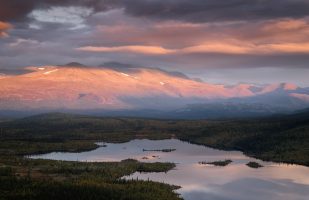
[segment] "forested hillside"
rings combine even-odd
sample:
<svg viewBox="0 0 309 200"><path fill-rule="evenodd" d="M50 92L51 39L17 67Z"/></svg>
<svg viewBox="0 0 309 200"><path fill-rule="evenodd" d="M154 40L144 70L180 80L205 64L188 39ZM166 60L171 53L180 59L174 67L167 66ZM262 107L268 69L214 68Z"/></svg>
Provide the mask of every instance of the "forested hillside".
<svg viewBox="0 0 309 200"><path fill-rule="evenodd" d="M187 141L195 143L223 149L232 149L241 150L250 155L266 160L281 162L296 163L305 165L309 165L309 111L304 111L296 114L290 115L273 116L265 118L234 120L215 121L201 120L165 120L126 118L106 118L94 117L56 113L36 116L13 121L4 122L0 124L1 130L1 153L5 154L14 152L22 155L35 152L40 153L52 151L77 151L90 150L96 148L95 141L118 142L123 142L138 138L161 139L175 137Z"/></svg>

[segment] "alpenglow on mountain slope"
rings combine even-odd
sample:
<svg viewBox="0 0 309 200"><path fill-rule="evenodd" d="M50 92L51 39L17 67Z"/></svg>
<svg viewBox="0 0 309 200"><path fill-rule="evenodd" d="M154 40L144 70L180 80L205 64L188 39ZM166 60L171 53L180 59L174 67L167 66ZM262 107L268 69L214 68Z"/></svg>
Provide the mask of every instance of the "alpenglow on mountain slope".
<svg viewBox="0 0 309 200"><path fill-rule="evenodd" d="M277 108L277 110L293 110L306 108L309 104L309 88L301 88L294 85L285 83L262 86L257 86L250 84L241 84L233 86L216 85L198 81L176 74L153 68L132 68L124 70L105 67L90 67L66 65L68 66L50 66L28 67L29 73L20 75L0 76L0 110L44 110L48 111L65 109L66 110L97 110L99 109L112 111L123 110L139 110L143 109L160 110L179 110L180 112L193 106L202 107L215 104L220 107L229 105L233 106L237 105L238 109L250 109L250 107L262 106L269 108Z"/></svg>

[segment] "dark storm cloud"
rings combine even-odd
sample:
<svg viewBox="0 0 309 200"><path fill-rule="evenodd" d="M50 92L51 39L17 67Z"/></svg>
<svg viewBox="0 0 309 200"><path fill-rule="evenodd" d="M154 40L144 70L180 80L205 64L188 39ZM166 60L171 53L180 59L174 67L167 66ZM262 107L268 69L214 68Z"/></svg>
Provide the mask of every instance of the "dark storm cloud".
<svg viewBox="0 0 309 200"><path fill-rule="evenodd" d="M139 17L147 17L161 19L165 19L182 20L196 22L224 21L239 20L252 20L267 19L282 18L286 17L291 18L300 18L309 15L309 0L0 0L0 20L4 21L8 21L25 19L26 17L32 10L40 8L47 8L53 6L82 6L92 8L96 12L102 11L114 8L124 8L125 12L131 15Z"/></svg>
<svg viewBox="0 0 309 200"><path fill-rule="evenodd" d="M225 21L238 20L250 20L269 19L286 17L293 18L300 18L309 15L309 0L134 0L133 2L128 0L123 0L122 3L123 3L127 13L137 16L154 17L154 18L182 20L197 22Z"/></svg>

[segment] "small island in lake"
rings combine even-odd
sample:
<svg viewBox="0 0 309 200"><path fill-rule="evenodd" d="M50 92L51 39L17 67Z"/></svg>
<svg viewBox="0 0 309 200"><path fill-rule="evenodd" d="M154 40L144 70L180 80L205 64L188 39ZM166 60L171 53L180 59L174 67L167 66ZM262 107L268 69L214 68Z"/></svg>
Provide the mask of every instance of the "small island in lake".
<svg viewBox="0 0 309 200"><path fill-rule="evenodd" d="M143 151L154 151L167 152L171 152L177 150L175 149L143 149Z"/></svg>
<svg viewBox="0 0 309 200"><path fill-rule="evenodd" d="M253 168L260 168L264 166L256 162L250 162L246 164L248 167Z"/></svg>
<svg viewBox="0 0 309 200"><path fill-rule="evenodd" d="M207 165L222 166L226 166L230 164L231 162L232 164L232 160L227 159L227 160L220 161L208 162L203 161L199 162L199 164L203 165Z"/></svg>

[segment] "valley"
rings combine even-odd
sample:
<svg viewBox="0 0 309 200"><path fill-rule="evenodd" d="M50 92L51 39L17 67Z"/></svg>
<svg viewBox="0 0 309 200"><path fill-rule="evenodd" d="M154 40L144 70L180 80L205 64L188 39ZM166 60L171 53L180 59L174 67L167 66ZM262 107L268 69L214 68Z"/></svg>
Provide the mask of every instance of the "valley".
<svg viewBox="0 0 309 200"><path fill-rule="evenodd" d="M72 193L88 197L88 191L97 195L101 193L113 195L115 190L120 196L122 191L139 190L148 191L144 194L139 192L139 196L133 196L128 199L166 199L166 195L171 199L179 199L178 195L174 191L175 187L146 180L147 182L133 180L121 181L117 178L137 172L165 172L175 167L173 159L159 160L152 164L152 159L141 159L146 156L140 156L141 161L127 160L130 156L112 163L108 160L97 163L89 162L85 163L70 161L34 160L27 157L29 155L56 152L90 152L97 149L109 147L109 143L123 144L135 139L149 139L157 141L164 139L175 138L192 143L227 150L237 150L242 151L247 155L267 161L304 165L309 167L308 146L309 138L308 129L309 112L304 111L296 114L253 119L215 121L211 120L165 120L133 118L107 118L57 113L39 115L22 119L5 121L0 123L1 133L0 150L1 154L0 163L2 172L1 181L13 183L2 189L8 199L28 198L30 194L43 199L50 199L54 192L66 188L74 193L69 192L65 194L57 193L64 196L68 199L74 199ZM146 152L141 147L140 151L145 153L171 155L181 150L183 148L166 145L150 148L155 149L175 149L175 151L161 152ZM92 174L96 174L103 169L115 175L110 175L110 182L106 182L106 177L91 178ZM16 190L19 184L25 185L21 190ZM75 191L77 186L86 189ZM66 180L64 186L58 180ZM45 182L39 187L35 186L43 181ZM28 189L29 194L21 192ZM130 169L123 172L123 167ZM118 167L108 167L114 164ZM103 145L96 142L104 142ZM116 155L122 155L115 151ZM201 160L195 160L197 164ZM151 162L144 165L143 162ZM221 159L230 158L226 156ZM121 171L117 172L119 166ZM20 191L15 194L15 190Z"/></svg>
<svg viewBox="0 0 309 200"><path fill-rule="evenodd" d="M308 200L309 193L309 0L108 0L0 0L0 200Z"/></svg>

